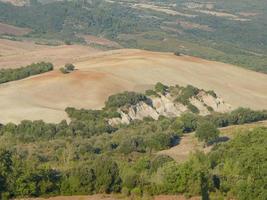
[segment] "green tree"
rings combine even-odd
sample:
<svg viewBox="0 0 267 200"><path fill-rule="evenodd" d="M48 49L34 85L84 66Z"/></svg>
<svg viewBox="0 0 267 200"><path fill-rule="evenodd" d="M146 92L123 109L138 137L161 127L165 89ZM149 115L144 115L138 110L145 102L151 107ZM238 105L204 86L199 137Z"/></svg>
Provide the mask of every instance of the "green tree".
<svg viewBox="0 0 267 200"><path fill-rule="evenodd" d="M107 157L101 157L97 159L94 164L95 164L94 171L95 171L96 181L95 187L97 192L104 192L108 193L112 192L116 192L120 191L121 187L121 179L119 173L119 169L117 163Z"/></svg>
<svg viewBox="0 0 267 200"><path fill-rule="evenodd" d="M66 64L65 65L65 69L68 71L74 71L75 67L73 64L68 63Z"/></svg>
<svg viewBox="0 0 267 200"><path fill-rule="evenodd" d="M210 122L206 121L202 122L200 122L197 127L196 132L196 137L201 141L203 141L207 144L215 141L219 136L219 131L215 125Z"/></svg>

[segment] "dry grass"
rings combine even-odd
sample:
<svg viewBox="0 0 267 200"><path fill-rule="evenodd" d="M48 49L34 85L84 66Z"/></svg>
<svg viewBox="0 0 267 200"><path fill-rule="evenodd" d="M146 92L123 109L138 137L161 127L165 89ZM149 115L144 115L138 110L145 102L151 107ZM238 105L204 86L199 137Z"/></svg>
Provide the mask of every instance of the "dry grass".
<svg viewBox="0 0 267 200"><path fill-rule="evenodd" d="M58 122L66 117L64 110L67 106L71 106L81 108L101 108L109 95L126 90L142 91L152 87L155 83L159 81L169 85L184 85L191 84L197 87L209 90L210 89L214 90L229 103L236 107L240 106L249 107L256 109L267 109L267 75L250 71L237 67L221 63L209 61L193 57L185 56L175 56L171 53L161 53L138 50L121 50L93 53L95 50L89 50L85 47L75 46L43 47L38 47L35 51L36 45L30 44L24 54L12 55L0 57L0 66L3 60L14 65L24 65L28 62L36 61L40 59L57 63L73 62L77 67L78 70L73 73L65 75L58 72L58 70L41 75L18 81L0 85L0 109L1 111L0 122L5 123L10 121L15 122L25 119L35 120L40 119L50 122Z"/></svg>

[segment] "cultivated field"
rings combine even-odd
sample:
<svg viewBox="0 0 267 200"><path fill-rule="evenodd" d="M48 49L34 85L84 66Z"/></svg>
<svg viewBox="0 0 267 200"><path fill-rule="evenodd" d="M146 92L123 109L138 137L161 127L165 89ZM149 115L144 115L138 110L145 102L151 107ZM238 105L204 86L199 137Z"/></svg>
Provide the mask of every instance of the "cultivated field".
<svg viewBox="0 0 267 200"><path fill-rule="evenodd" d="M0 39L0 68L14 68L27 65L35 62L46 61L51 62L57 67L69 62L76 62L85 57L91 56L90 55L99 51L93 48L85 46L77 45L63 45L57 46L39 45L29 41L15 41Z"/></svg>
<svg viewBox="0 0 267 200"><path fill-rule="evenodd" d="M229 103L235 107L241 106L248 107L255 109L267 109L267 75L250 71L234 66L187 56L175 56L171 53L159 53L140 50L118 50L103 52L91 53L97 50L84 50L88 47L72 46L60 46L58 47L41 47L41 50L31 51L18 55L11 55L0 57L0 63L1 67L4 59L15 66L22 65L30 61L35 61L39 59L53 61L58 64L67 62L73 62L76 66L78 70L72 73L66 75L61 73L57 70L44 74L22 80L0 85L0 109L1 111L0 122L5 123L10 121L15 122L25 119L35 120L40 119L50 122L57 122L66 118L64 109L69 106L80 108L92 108L97 109L101 108L109 95L126 90L144 91L159 81L169 85L179 84L184 85L191 84L199 88L214 90ZM47 48L52 49L46 58ZM68 52L69 53L58 54L54 52ZM78 52L72 49L79 49L82 53ZM35 48L35 46L28 48Z"/></svg>

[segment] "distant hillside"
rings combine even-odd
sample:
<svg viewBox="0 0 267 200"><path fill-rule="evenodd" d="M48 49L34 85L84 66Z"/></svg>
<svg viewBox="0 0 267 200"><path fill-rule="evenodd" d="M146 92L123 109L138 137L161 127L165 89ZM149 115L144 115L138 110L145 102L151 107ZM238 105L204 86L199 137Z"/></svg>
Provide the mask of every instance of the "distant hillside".
<svg viewBox="0 0 267 200"><path fill-rule="evenodd" d="M227 0L205 1L182 0L178 1L174 0L162 1L153 0L147 1L136 0L132 1L118 0L114 1L96 0L56 1L50 0L32 1L32 4L22 7L14 6L11 4L0 3L0 22L25 28L29 28L33 30L26 38L36 39L57 40L69 43L88 44L86 35L94 35L106 38L114 42L120 44L112 47L113 48L120 46L127 48L135 48L159 51L177 51L185 54L233 64L262 72L267 72L266 59L267 61L267 31L265 23L267 19L267 6L265 1L260 0L252 1L246 0L242 1L238 0L229 1Z"/></svg>

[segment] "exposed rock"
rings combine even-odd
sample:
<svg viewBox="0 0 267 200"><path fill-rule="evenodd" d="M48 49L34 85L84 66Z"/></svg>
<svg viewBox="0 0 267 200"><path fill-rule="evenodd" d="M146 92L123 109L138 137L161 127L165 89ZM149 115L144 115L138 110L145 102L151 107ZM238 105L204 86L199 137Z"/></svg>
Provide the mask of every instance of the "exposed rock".
<svg viewBox="0 0 267 200"><path fill-rule="evenodd" d="M160 97L152 98L151 97L152 103L152 104L154 108L160 116L161 115L169 117L173 117L178 116L187 111L188 110L187 107L179 103L175 103L173 99L169 96L171 95L163 96L165 95L160 95Z"/></svg>
<svg viewBox="0 0 267 200"><path fill-rule="evenodd" d="M161 116L172 117L176 117L186 112L191 112L186 105L176 101L176 98L172 96L168 93L164 94L158 94L157 98L156 96L146 97L149 99L145 102L141 101L135 105L132 105L127 107L119 108L118 111L122 118L114 118L109 120L109 124L114 126L115 125L123 123L124 124L128 124L134 120L141 120L146 117L150 117L156 120ZM199 114L203 116L207 115L214 111L223 113L231 110L231 106L224 102L222 98L215 95L212 95L207 92L201 89L198 94L194 96L189 99L189 103L196 107L199 111Z"/></svg>

